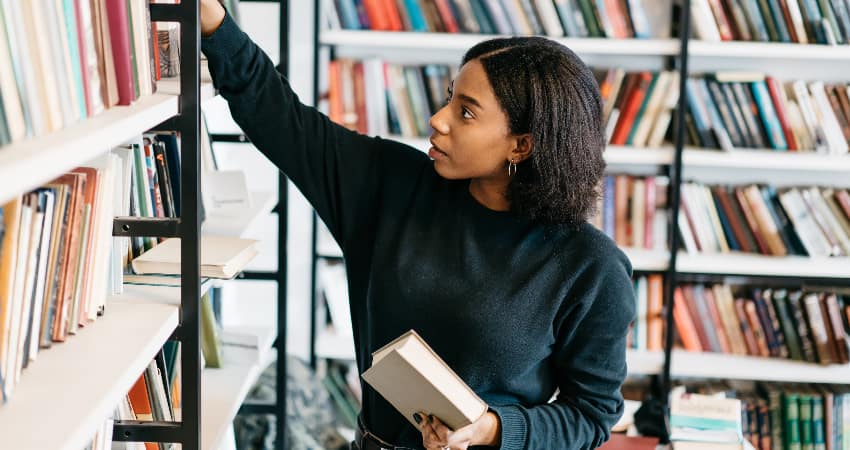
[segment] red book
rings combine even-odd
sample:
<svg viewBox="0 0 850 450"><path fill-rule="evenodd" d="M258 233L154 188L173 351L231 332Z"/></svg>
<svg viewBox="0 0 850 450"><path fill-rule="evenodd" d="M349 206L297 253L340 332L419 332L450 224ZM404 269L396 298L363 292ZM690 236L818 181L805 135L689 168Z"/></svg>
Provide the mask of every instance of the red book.
<svg viewBox="0 0 850 450"><path fill-rule="evenodd" d="M730 339L727 335L717 304L716 300L711 289L707 288L702 291L706 305L710 315L710 325L712 325L718 338L719 344L723 353L729 354L733 353Z"/></svg>
<svg viewBox="0 0 850 450"><path fill-rule="evenodd" d="M131 61L131 51L129 37L130 30L128 21L126 0L105 0L107 9L109 31L111 38L113 58L115 66L119 99L118 105L130 105L135 98L135 89L133 79L133 73Z"/></svg>
<svg viewBox="0 0 850 450"><path fill-rule="evenodd" d="M383 9L386 13L387 18L389 23L389 30L394 31L403 31L404 29L403 22L397 5L394 0L380 0Z"/></svg>
<svg viewBox="0 0 850 450"><path fill-rule="evenodd" d="M365 84L365 80L363 64L358 62L353 65L352 71L353 73L353 82L355 109L357 116L356 128L359 133L364 134L368 134L368 116L366 104Z"/></svg>
<svg viewBox="0 0 850 450"><path fill-rule="evenodd" d="M648 87L652 80L653 76L650 72L642 72L636 75L638 80L634 87L625 100L611 140L611 144L616 145L625 145L637 115L646 95Z"/></svg>
<svg viewBox="0 0 850 450"><path fill-rule="evenodd" d="M760 351L754 332L750 326L750 322L745 309L746 300L742 298L736 298L734 301L734 307L737 318L743 334L744 336L748 354L754 356L760 356Z"/></svg>
<svg viewBox="0 0 850 450"><path fill-rule="evenodd" d="M754 213L750 205L742 188L734 188L735 196L740 206L749 227L755 239L761 254L768 255L772 254L760 229Z"/></svg>
<svg viewBox="0 0 850 450"><path fill-rule="evenodd" d="M656 193L657 189L655 178L650 176L644 179L645 187L645 198L644 202L645 210L644 241L644 248L651 249L654 247L653 237L654 233L654 223L655 207L657 199Z"/></svg>
<svg viewBox="0 0 850 450"><path fill-rule="evenodd" d="M728 19L719 0L708 0L708 2L715 18L720 36L722 41L729 41L733 40L733 33Z"/></svg>
<svg viewBox="0 0 850 450"><path fill-rule="evenodd" d="M701 352L703 349L686 302L682 294L681 288L676 288L674 292L674 324L681 340L684 346L687 351Z"/></svg>
<svg viewBox="0 0 850 450"><path fill-rule="evenodd" d="M768 76L765 80L779 121L785 137L787 144L789 150L797 150L796 145L795 138L789 122L786 108L781 95L782 86L780 84L775 78Z"/></svg>
<svg viewBox="0 0 850 450"><path fill-rule="evenodd" d="M612 433L610 439L600 447L597 450L623 450L627 449L632 450L656 450L660 439L654 437L632 436L627 436L621 433Z"/></svg>
<svg viewBox="0 0 850 450"><path fill-rule="evenodd" d="M362 0L370 25L370 30L381 31L390 30L390 23L385 11L382 7L382 0Z"/></svg>
<svg viewBox="0 0 850 450"><path fill-rule="evenodd" d="M622 39L626 38L630 38L628 27L624 12L621 8L619 0L605 0L604 5L605 5L605 9L614 32L614 38L618 38Z"/></svg>
<svg viewBox="0 0 850 450"><path fill-rule="evenodd" d="M434 0L434 2L447 32L452 33L458 33L460 29L454 16L452 13L451 7L448 0Z"/></svg>
<svg viewBox="0 0 850 450"><path fill-rule="evenodd" d="M153 54L154 64L153 70L155 71L155 79L160 80L161 78L160 55L158 39L158 30L156 22L151 22L151 35L152 45L151 49Z"/></svg>
<svg viewBox="0 0 850 450"><path fill-rule="evenodd" d="M336 60L329 63L329 89L328 93L329 101L329 118L334 122L338 124L343 124L343 119L344 111L342 95L342 83L339 64Z"/></svg>
<svg viewBox="0 0 850 450"><path fill-rule="evenodd" d="M652 351L663 351L663 334L664 320L663 313L664 309L663 300L663 277L659 274L652 274L647 277L648 304L647 309L647 350Z"/></svg>
<svg viewBox="0 0 850 450"><path fill-rule="evenodd" d="M796 28L791 17L790 11L788 6L786 2L790 0L778 0L777 4L778 2L782 11L783 17L790 35L791 42L799 43L800 41L799 36L797 36Z"/></svg>
<svg viewBox="0 0 850 450"><path fill-rule="evenodd" d="M686 302L699 340L703 351L714 352L706 329L708 318L706 317L701 317L699 308L697 302L700 300L696 298L694 290L691 285L686 285L681 288L685 302Z"/></svg>
<svg viewBox="0 0 850 450"><path fill-rule="evenodd" d="M143 374L132 387L128 394L129 401L137 420L144 421L153 421L152 409L147 390L144 374ZM156 443L146 442L145 445L146 450L157 450L158 447Z"/></svg>

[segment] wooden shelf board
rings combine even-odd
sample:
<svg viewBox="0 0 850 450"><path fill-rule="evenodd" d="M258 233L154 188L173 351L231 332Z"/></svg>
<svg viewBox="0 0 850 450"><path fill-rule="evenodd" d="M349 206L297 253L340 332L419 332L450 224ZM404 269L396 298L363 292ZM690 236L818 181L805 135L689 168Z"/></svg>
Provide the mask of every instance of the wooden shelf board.
<svg viewBox="0 0 850 450"><path fill-rule="evenodd" d="M130 301L109 301L105 315L67 340L39 353L37 360L26 369L7 404L0 407L0 433L3 437L3 448L26 449L78 450L85 446L102 422L107 419L178 325L178 310L173 306Z"/></svg>

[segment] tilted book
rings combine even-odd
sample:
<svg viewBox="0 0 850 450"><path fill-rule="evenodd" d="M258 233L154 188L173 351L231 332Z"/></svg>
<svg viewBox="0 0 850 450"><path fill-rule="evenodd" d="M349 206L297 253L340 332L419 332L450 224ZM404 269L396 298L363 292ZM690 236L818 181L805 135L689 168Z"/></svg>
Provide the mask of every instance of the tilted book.
<svg viewBox="0 0 850 450"><path fill-rule="evenodd" d="M230 279L243 270L246 265L257 255L256 244L255 240L218 236L202 236L200 245L201 261L201 277ZM132 268L136 274L180 274L180 238L170 238L132 261Z"/></svg>
<svg viewBox="0 0 850 450"><path fill-rule="evenodd" d="M475 422L487 412L488 406L428 345L413 329L373 353L372 366L362 374L363 379L367 382L415 426L417 426L413 414L419 412L433 415L450 428L456 430Z"/></svg>

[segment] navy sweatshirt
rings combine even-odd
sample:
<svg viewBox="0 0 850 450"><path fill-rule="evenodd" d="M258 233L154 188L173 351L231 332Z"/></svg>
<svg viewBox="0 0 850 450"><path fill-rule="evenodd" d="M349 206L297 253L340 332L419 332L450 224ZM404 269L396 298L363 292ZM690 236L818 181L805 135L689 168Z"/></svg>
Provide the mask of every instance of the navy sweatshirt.
<svg viewBox="0 0 850 450"><path fill-rule="evenodd" d="M290 178L312 204L343 250L347 268L357 365L361 374L371 365L371 353L408 330L415 329L500 418L502 449L591 449L601 445L624 410L620 387L626 375L626 336L635 311L630 262L610 238L587 223L574 227L539 223L510 212L493 211L478 203L468 192L469 181L452 181L440 178L426 154L395 141L362 135L337 125L315 109L301 103L285 78L279 75L269 59L227 15L219 30L202 42L214 83L228 103L233 117L257 148ZM392 444L421 448L421 434L387 402L364 382L362 417L368 430ZM557 399L548 402L558 389Z"/></svg>

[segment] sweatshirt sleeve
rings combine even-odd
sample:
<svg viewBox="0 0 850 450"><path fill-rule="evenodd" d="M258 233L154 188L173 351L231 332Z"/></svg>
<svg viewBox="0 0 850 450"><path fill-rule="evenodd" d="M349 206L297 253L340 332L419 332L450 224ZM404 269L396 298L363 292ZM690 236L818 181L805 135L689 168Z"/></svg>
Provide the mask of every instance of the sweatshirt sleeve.
<svg viewBox="0 0 850 450"><path fill-rule="evenodd" d="M416 161L423 161L410 155L410 151L422 154L395 142L362 135L331 122L328 117L312 107L303 105L284 77L278 73L270 59L237 25L228 13L222 24L211 36L202 39L202 49L207 58L214 85L228 103L232 116L255 146L293 182L313 206L345 251L345 242L356 233L357 224L365 214L375 214L376 196L386 174L400 175ZM399 151L403 146L409 152Z"/></svg>
<svg viewBox="0 0 850 450"><path fill-rule="evenodd" d="M568 450L595 449L610 438L610 429L623 414L623 400L620 389L627 373L626 360L626 343L629 325L634 319L634 295L631 280L631 266L626 257L617 249L614 261L606 260L591 265L573 288L575 306L563 312L556 326L556 342L553 355L559 393L555 401L544 405L529 407L518 405L491 407L501 420L501 450L537 450L556 448Z"/></svg>

